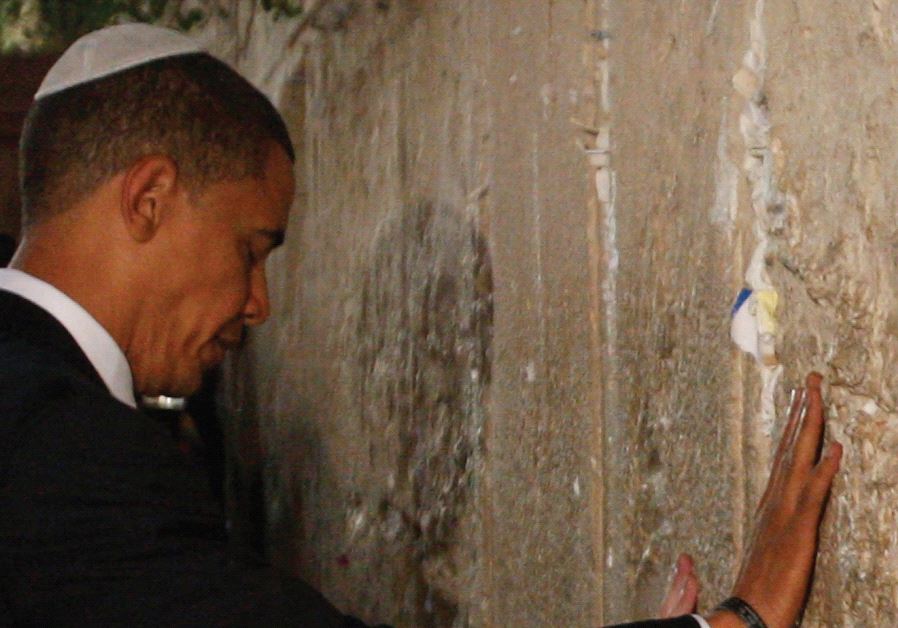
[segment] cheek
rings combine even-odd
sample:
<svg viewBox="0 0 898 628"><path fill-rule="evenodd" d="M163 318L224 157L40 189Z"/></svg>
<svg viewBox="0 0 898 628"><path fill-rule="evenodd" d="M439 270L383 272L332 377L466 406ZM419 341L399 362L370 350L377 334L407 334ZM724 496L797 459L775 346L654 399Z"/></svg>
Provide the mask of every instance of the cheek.
<svg viewBox="0 0 898 628"><path fill-rule="evenodd" d="M223 275L219 280L209 285L204 298L197 301L198 315L206 327L214 327L216 331L221 327L241 318L250 293L250 285L248 279L244 277L243 271L239 271L232 274Z"/></svg>
<svg viewBox="0 0 898 628"><path fill-rule="evenodd" d="M180 276L177 288L173 292L174 299L160 312L170 328L177 331L177 350L195 354L225 327L241 316L249 294L250 286L243 259L235 249L219 247L215 250L206 250L203 257L194 260L190 267L173 268L172 271Z"/></svg>
<svg viewBox="0 0 898 628"><path fill-rule="evenodd" d="M232 316L240 314L242 312L251 292L251 278L244 270L240 269L223 281L221 285L220 297L222 306L231 312Z"/></svg>
<svg viewBox="0 0 898 628"><path fill-rule="evenodd" d="M199 305L214 308L219 308L240 302L248 292L249 280L245 264L242 258L235 253L223 256L218 259L207 259L206 263L199 265L198 271L194 279L194 284L197 294L202 294Z"/></svg>

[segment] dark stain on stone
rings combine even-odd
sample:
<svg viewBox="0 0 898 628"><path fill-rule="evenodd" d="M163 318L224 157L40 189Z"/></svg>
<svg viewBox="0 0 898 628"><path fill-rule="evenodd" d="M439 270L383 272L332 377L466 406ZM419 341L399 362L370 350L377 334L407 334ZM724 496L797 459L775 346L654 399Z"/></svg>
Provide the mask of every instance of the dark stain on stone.
<svg viewBox="0 0 898 628"><path fill-rule="evenodd" d="M482 432L485 416L481 400L490 380L490 347L493 319L491 268L487 248L473 218L451 208L422 203L408 205L385 218L374 236L347 327L346 338L357 417L369 441L370 476L392 478L365 499L370 539L385 546L383 553L403 562L390 567L403 579L416 608L408 610L418 626L449 626L466 615L456 584L464 579L452 549L474 525L472 502L482 451Z"/></svg>

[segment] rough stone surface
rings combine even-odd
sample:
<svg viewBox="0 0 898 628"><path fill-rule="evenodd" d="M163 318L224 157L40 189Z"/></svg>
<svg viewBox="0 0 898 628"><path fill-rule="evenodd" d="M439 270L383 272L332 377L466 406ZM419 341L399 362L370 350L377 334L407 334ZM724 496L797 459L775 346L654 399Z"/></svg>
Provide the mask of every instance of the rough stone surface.
<svg viewBox="0 0 898 628"><path fill-rule="evenodd" d="M741 27L744 10L735 3L719 3L716 23L708 24L712 3L607 3L605 18L611 38L609 44L608 120L615 190L605 214L614 221L616 236L606 242L620 262L603 270L613 291L606 291L605 316L616 323L606 333L603 369L606 391L603 418L605 429L605 581L606 619L618 621L653 612L678 551L690 551L700 567L705 595L714 600L732 581L732 558L740 547L743 532L739 515L744 508L741 453L743 395L740 359L729 343L728 305L741 283L743 241L728 207L716 208L715 165L721 141L728 147L731 119L723 110L735 98L728 83L748 35ZM752 429L750 413L745 428Z"/></svg>
<svg viewBox="0 0 898 628"><path fill-rule="evenodd" d="M724 592L751 524L751 515L766 474L771 442L784 419L764 409L785 407L785 387L800 384L802 373L814 367L829 381L831 433L846 444L845 461L824 526L817 579L804 624L826 626L892 625L897 620L895 501L891 429L895 426L895 374L889 365L895 352L894 198L887 181L895 166L896 5L890 2L752 2L606 3L611 31L612 162L617 178L619 335L609 343L621 353L604 375L617 385L617 406L606 406L606 433L622 435L631 450L606 457L606 470L619 469L630 484L605 483L623 509L609 508L606 554L629 548L618 573L627 583L607 592L606 606L614 617L648 611L674 547L691 547L699 559L711 598ZM758 366L726 347L725 303L738 288L758 241L765 241L764 267L780 297L777 353L785 368L776 391L762 391ZM614 427L616 407L626 428Z"/></svg>
<svg viewBox="0 0 898 628"><path fill-rule="evenodd" d="M492 334L492 277L486 249L473 223L455 210L416 203L387 215L375 234L365 267L357 272L360 283L346 301L348 316L340 350L347 356L341 380L348 383L354 419L368 451L357 461L353 493L345 515L350 528L348 551L364 572L378 574L370 589L373 604L383 590L398 590L422 609L413 620L418 625L447 625L465 618L458 589L474 580L479 559L475 538L478 533L477 480L483 476L483 392L490 382L490 345Z"/></svg>
<svg viewBox="0 0 898 628"><path fill-rule="evenodd" d="M299 193L286 246L269 263L274 316L231 367L232 494L245 512L253 507L251 486L265 498L267 552L279 564L304 575L347 611L403 626L587 626L654 614L676 553L689 550L697 560L707 606L727 593L750 531L789 389L812 367L825 374L832 434L847 446L823 529L817 577L804 626L884 626L898 623L898 468L898 372L890 367L898 351L895 195L889 180L898 163L898 1L648 0L366 1L340 2L291 48L291 26L245 12L209 27L205 35L280 103L297 142ZM739 288L764 280L780 295L775 350L780 366L760 366L729 340L730 305Z"/></svg>

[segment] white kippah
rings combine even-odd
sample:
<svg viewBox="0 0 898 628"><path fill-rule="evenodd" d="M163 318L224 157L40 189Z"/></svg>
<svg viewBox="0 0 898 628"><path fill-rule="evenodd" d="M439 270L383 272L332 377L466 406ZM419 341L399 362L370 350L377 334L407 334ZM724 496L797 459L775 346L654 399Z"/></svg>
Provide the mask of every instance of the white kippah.
<svg viewBox="0 0 898 628"><path fill-rule="evenodd" d="M108 27L92 32L80 38L70 46L50 69L35 95L36 99L131 68L160 59L179 55L205 52L203 46L192 38L170 29L139 23L130 23Z"/></svg>

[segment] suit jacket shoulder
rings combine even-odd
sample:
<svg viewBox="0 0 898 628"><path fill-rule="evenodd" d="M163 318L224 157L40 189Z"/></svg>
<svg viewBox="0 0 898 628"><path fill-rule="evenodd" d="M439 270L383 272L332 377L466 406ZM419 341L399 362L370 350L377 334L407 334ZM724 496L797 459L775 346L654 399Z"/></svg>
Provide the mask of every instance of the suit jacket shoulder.
<svg viewBox="0 0 898 628"><path fill-rule="evenodd" d="M24 300L0 291L0 609L12 625L81 626L85 625L174 626L219 625L341 627L358 625L332 607L322 596L300 580L280 577L266 565L235 560L228 551L221 514L212 501L203 469L182 454L165 426L113 398L72 338L52 317Z"/></svg>

